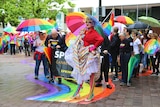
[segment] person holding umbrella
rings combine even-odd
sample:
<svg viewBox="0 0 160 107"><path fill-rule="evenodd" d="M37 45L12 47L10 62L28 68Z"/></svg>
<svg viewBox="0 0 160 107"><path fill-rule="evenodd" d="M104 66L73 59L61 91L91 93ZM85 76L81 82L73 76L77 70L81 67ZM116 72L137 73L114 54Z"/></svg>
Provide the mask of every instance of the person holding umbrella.
<svg viewBox="0 0 160 107"><path fill-rule="evenodd" d="M100 69L100 57L98 52L97 49L103 42L104 40L102 36L94 29L96 22L90 17L88 15L85 21L87 22L85 23L87 28L82 30L79 37L78 35L74 45L71 47L69 47L65 53L65 58L68 64L72 66L73 68L73 70L71 76L77 80L77 82L78 86L76 91L72 97L73 98L79 98L80 96L79 92L82 87L83 82L86 81L90 80L90 91L85 101L91 101L94 97L94 92L93 94L95 83L95 75Z"/></svg>
<svg viewBox="0 0 160 107"><path fill-rule="evenodd" d="M131 85L131 78L132 76L137 77L139 73L139 71L140 65L139 67L140 59L140 53L142 50L142 45L140 39L138 37L138 32L134 30L132 31L133 45L133 50L132 55L129 61L128 66L128 71L127 86L130 87Z"/></svg>
<svg viewBox="0 0 160 107"><path fill-rule="evenodd" d="M41 31L40 33L39 31L39 38L35 40L33 46L35 47L34 60L36 61L35 68L35 79L38 79L39 71L39 69L41 61L43 61L44 72L44 76L45 74L46 78L49 78L48 66L47 59L44 53L44 47L45 47L44 43L46 39L46 35L47 36L45 31Z"/></svg>
<svg viewBox="0 0 160 107"><path fill-rule="evenodd" d="M157 52L150 56L153 69L153 71L152 76L157 75L158 77L159 73L159 69L160 57L160 50L157 51ZM151 35L151 39L159 40L157 39L159 38L157 33L152 33Z"/></svg>

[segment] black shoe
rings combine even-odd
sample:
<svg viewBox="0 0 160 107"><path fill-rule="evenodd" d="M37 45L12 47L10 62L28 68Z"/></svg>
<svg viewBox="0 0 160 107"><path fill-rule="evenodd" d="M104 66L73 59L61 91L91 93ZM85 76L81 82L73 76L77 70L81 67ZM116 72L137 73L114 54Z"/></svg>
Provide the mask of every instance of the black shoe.
<svg viewBox="0 0 160 107"><path fill-rule="evenodd" d="M97 87L101 87L103 85L100 83L98 83L94 86Z"/></svg>
<svg viewBox="0 0 160 107"><path fill-rule="evenodd" d="M61 78L58 78L58 84L61 84L62 81Z"/></svg>
<svg viewBox="0 0 160 107"><path fill-rule="evenodd" d="M112 89L112 87L109 83L107 86L106 84L106 88L111 89Z"/></svg>
<svg viewBox="0 0 160 107"><path fill-rule="evenodd" d="M37 77L36 75L34 79L38 80L38 75Z"/></svg>
<svg viewBox="0 0 160 107"><path fill-rule="evenodd" d="M49 81L49 83L54 83L54 79L51 78Z"/></svg>
<svg viewBox="0 0 160 107"><path fill-rule="evenodd" d="M100 77L97 81L94 81L100 83L102 80Z"/></svg>

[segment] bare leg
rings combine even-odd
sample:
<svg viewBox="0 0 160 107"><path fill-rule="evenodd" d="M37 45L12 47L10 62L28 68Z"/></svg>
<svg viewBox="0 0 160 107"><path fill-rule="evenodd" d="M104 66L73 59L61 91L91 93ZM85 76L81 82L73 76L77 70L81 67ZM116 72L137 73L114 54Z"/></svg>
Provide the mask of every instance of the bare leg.
<svg viewBox="0 0 160 107"><path fill-rule="evenodd" d="M83 82L82 84L78 84L77 90L76 91L73 96L73 98L75 98L79 97L79 93L81 88L82 88Z"/></svg>
<svg viewBox="0 0 160 107"><path fill-rule="evenodd" d="M92 73L90 77L90 92L87 99L84 101L91 101L94 97L94 88L95 84L94 73Z"/></svg>

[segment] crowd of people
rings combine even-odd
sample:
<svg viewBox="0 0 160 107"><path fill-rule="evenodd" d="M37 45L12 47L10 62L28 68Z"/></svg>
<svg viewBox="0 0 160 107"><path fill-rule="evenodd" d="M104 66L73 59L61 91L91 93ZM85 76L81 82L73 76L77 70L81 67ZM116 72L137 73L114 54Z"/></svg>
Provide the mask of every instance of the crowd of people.
<svg viewBox="0 0 160 107"><path fill-rule="evenodd" d="M86 21L87 29L81 31L79 36L77 38L74 45L68 48L65 44L65 36L60 35L56 30L53 30L51 35L47 36L43 34L39 37L44 36L45 40L41 39L43 44L36 44L36 52L41 58L44 64L44 73L47 78L51 77L51 78L54 83L54 76L59 76L59 75L56 69L56 65L55 50L59 49L65 53L65 59L68 64L73 68L71 75L76 80L78 85L77 90L74 94L72 98L79 98L80 94L79 93L82 86L83 82L89 80L90 84L90 91L86 101L90 101L94 98L93 89L94 91L94 86L99 87L103 86L102 81L104 76L106 88L112 89L112 85L109 82L109 71L111 70L113 78L111 79L114 81L120 81L120 86L126 86L130 87L132 82L132 77L138 77L140 72L144 73L150 69L154 69L152 75L159 76L159 67L160 55L158 50L154 55L150 55L144 52L144 46L147 41L151 39L157 39L159 38L158 34L152 32L148 30L144 30L143 32L126 28L125 27L123 32L119 33L119 29L116 27L113 28L113 31L110 37L103 37L97 33L94 29L94 21L88 18ZM52 59L51 64L46 66L48 60L44 59L44 55L42 47L46 46L52 48ZM35 79L38 79L38 75L39 63L38 59L39 57L35 57L36 61L35 74ZM142 63L144 68L140 71L140 63ZM129 67L129 63L133 66L131 70ZM61 79L59 78L57 83L61 83ZM131 77L127 74L132 71ZM119 73L119 72L123 72L121 78ZM48 71L50 67L50 75ZM100 60L100 55L101 57L101 63ZM134 62L135 64L131 64Z"/></svg>
<svg viewBox="0 0 160 107"><path fill-rule="evenodd" d="M118 72L120 71L122 72L122 76L120 85L122 86L127 85L127 86L131 86L131 78L127 76L129 72L134 72L132 73L131 77L137 77L139 74L141 72L143 73L148 71L149 69L151 70L152 68L153 72L152 75L158 76L159 74L160 53L159 51L151 55L147 54L144 50L145 43L151 39L155 39L158 40L159 38L158 34L153 32L152 30L147 30L141 31L141 32L136 30L125 28L124 27L124 31L122 33L118 33L118 29L116 26L113 30L113 32L110 38L110 46L111 48L110 53L112 57L111 68L111 72L113 72L113 66L115 69L115 76L113 76L113 81L115 81L119 80L118 76ZM143 65L143 67L142 71L140 71L140 63L144 64ZM130 63L131 63L133 67L133 71L132 70L129 64ZM134 62L135 64L135 65L133 64ZM134 58L131 58L132 57Z"/></svg>
<svg viewBox="0 0 160 107"><path fill-rule="evenodd" d="M33 43L34 39L35 41L35 36L37 35L30 34L26 34L22 36L19 36L21 35L17 33L17 34L10 33L6 35L1 36L5 38L4 39L3 41L7 42L3 44L5 45L2 47L5 47L1 50L5 55L10 53L10 55L16 55L14 54L18 53L20 54L25 53L25 56L30 56L30 53L33 52L34 52ZM9 40L5 40L6 38L4 37L9 37Z"/></svg>
<svg viewBox="0 0 160 107"><path fill-rule="evenodd" d="M34 51L35 68L34 73L35 71L35 79L39 79L39 68L42 60L43 63L45 77L49 79L51 83L55 81L54 77L60 76L57 70L56 66L56 62L57 58L55 56L55 51L58 50L65 52L65 59L68 64L73 68L71 75L76 80L78 85L77 90L74 94L72 98L77 98L81 95L79 93L82 86L84 82L89 80L90 84L90 91L86 101L91 101L94 97L94 86L99 87L103 86L102 81L104 76L105 84L106 88L112 89L112 85L109 82L109 70L113 73L112 81L120 81L120 86L131 86L132 80L131 82L132 77L138 77L140 72L144 73L150 69L154 70L153 71L152 75L159 76L160 51L159 50L154 54L150 55L144 52L144 46L147 41L151 39L159 40L159 35L150 30L139 31L126 28L124 28L123 32L119 32L119 28L114 26L113 31L109 37L102 37L94 28L95 21L90 18L86 18L86 24L87 28L82 30L72 46L67 47L65 43L65 38L66 34L62 34L56 30L53 29L50 35L47 34L46 31L41 31L37 33L38 37L36 36L31 36L27 37L23 40L19 37L13 34L10 35L10 41L7 42L4 48L4 53L7 53L10 44L10 53L11 55L16 53L16 46L20 54L24 50L26 56L30 56L30 52ZM44 51L45 46L51 48L51 62L49 63ZM143 65L143 69L144 70L140 71L140 63L144 64ZM130 62L131 64L134 62L132 69L129 66ZM61 84L61 78L58 78L58 83ZM123 72L122 73L121 79L120 76L119 72ZM132 73L130 78L128 72ZM18 40L20 44L16 45Z"/></svg>

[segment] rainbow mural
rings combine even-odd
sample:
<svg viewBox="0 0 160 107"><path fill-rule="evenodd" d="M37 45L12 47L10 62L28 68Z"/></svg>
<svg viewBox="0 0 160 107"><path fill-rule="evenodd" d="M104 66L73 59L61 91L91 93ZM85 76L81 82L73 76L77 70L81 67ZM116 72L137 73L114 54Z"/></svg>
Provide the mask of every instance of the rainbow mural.
<svg viewBox="0 0 160 107"><path fill-rule="evenodd" d="M39 76L39 80L35 80L33 74L26 76L26 80L27 79L32 82L42 86L48 89L48 92L38 95L32 96L25 99L27 100L44 101L61 102L75 103L84 104L88 104L94 102L95 102L104 98L112 94L115 90L115 86L110 80L110 84L114 87L111 89L109 89L101 87L95 87L94 94L95 96L93 100L88 102L86 102L84 101L87 96L89 93L90 87L88 83L84 83L83 86L83 87L80 92L80 98L76 99L72 99L71 97L72 97L76 90L77 84L75 84L75 82L68 81L67 79L62 78L62 84L54 83L49 83L49 80L44 77L43 75Z"/></svg>

